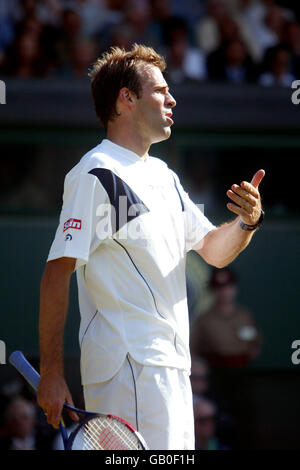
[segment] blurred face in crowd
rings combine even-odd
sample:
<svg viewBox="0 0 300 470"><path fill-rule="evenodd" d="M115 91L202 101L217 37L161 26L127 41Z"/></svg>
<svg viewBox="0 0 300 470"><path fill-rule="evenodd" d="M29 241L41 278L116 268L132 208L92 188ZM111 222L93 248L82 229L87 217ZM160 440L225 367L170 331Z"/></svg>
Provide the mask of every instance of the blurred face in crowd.
<svg viewBox="0 0 300 470"><path fill-rule="evenodd" d="M35 422L35 411L34 407L31 403L26 400L21 399L17 399L10 405L7 411L7 423L9 430L9 432L12 437L25 438L33 434Z"/></svg>
<svg viewBox="0 0 300 470"><path fill-rule="evenodd" d="M300 49L300 26L298 23L294 22L295 23L291 23L287 26L286 33L286 41L289 46L294 50L298 52Z"/></svg>
<svg viewBox="0 0 300 470"><path fill-rule="evenodd" d="M214 437L216 430L216 409L214 405L211 401L207 400L201 400L194 405L195 434L195 439L196 443L200 443Z"/></svg>
<svg viewBox="0 0 300 470"><path fill-rule="evenodd" d="M64 12L63 19L63 28L64 32L68 37L73 38L78 35L81 27L81 20L79 15L74 11L69 10Z"/></svg>
<svg viewBox="0 0 300 470"><path fill-rule="evenodd" d="M169 138L173 121L171 118L172 113L172 109L176 104L176 102L169 92L168 86L159 68L148 64L140 64L139 71L142 81L142 90L141 97L135 101L135 105L131 117L138 129L138 133L143 139L151 144Z"/></svg>
<svg viewBox="0 0 300 470"><path fill-rule="evenodd" d="M170 10L170 0L151 0L152 17L156 19L161 19L166 18L171 15Z"/></svg>
<svg viewBox="0 0 300 470"><path fill-rule="evenodd" d="M27 65L32 63L38 58L40 50L39 48L39 44L35 35L27 33L25 33L20 37L18 47L18 59L19 63Z"/></svg>
<svg viewBox="0 0 300 470"><path fill-rule="evenodd" d="M130 50L134 41L133 39L134 37L133 29L128 25L124 25L122 26L118 26L114 31L112 35L111 42L112 46L119 47L124 49L128 52Z"/></svg>
<svg viewBox="0 0 300 470"><path fill-rule="evenodd" d="M237 292L237 286L232 283L221 286L215 287L214 289L214 293L216 301L219 304L229 304L233 302L235 300Z"/></svg>
<svg viewBox="0 0 300 470"><path fill-rule="evenodd" d="M274 73L275 77L280 77L285 74L289 72L290 64L290 53L283 49L281 49L276 53L272 67L273 75Z"/></svg>
<svg viewBox="0 0 300 470"><path fill-rule="evenodd" d="M231 41L232 40L239 39L240 35L238 26L236 22L231 18L226 16L220 20L219 25L220 32L222 39L223 42Z"/></svg>
<svg viewBox="0 0 300 470"><path fill-rule="evenodd" d="M124 6L127 3L129 3L125 0L108 0L106 1L107 7L108 9L113 10L123 10Z"/></svg>
<svg viewBox="0 0 300 470"><path fill-rule="evenodd" d="M274 5L274 6L269 7L269 9L265 18L265 24L274 32L280 35L281 31L282 33L282 28L284 24L284 18L280 7Z"/></svg>
<svg viewBox="0 0 300 470"><path fill-rule="evenodd" d="M236 41L232 41L227 47L226 50L226 54L227 64L230 65L235 66L239 66L243 65L246 59L247 53L245 48L242 42L238 40L234 40Z"/></svg>
<svg viewBox="0 0 300 470"><path fill-rule="evenodd" d="M136 31L141 32L146 28L150 20L150 9L147 3L144 3L137 0L131 0L128 5L127 9L125 11L126 22L133 26Z"/></svg>
<svg viewBox="0 0 300 470"><path fill-rule="evenodd" d="M97 51L96 44L91 40L83 40L78 42L74 45L73 56L73 60L74 66L80 70L82 70L85 75L86 70L92 62L96 59L97 55Z"/></svg>
<svg viewBox="0 0 300 470"><path fill-rule="evenodd" d="M192 361L191 374L191 380L192 390L194 394L199 395L204 394L208 391L209 385L209 373L208 368L204 361L194 360Z"/></svg>
<svg viewBox="0 0 300 470"><path fill-rule="evenodd" d="M176 34L172 39L170 46L170 58L169 56L170 65L174 67L182 67L187 51L188 47L187 37L186 37L185 33L180 33L182 34Z"/></svg>
<svg viewBox="0 0 300 470"><path fill-rule="evenodd" d="M41 34L43 29L43 24L39 21L38 21L36 17L32 16L30 16L26 19L25 20L23 26L23 33L27 33L37 36L35 37L40 37Z"/></svg>
<svg viewBox="0 0 300 470"><path fill-rule="evenodd" d="M227 11L226 7L225 2L224 0L207 0L207 7L209 15L216 19L216 20L220 20L225 16Z"/></svg>

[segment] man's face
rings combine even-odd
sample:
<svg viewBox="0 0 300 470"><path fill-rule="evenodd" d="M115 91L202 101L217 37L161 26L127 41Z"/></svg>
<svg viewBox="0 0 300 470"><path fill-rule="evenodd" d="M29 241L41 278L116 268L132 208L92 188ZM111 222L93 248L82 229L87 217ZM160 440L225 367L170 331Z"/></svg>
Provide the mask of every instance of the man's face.
<svg viewBox="0 0 300 470"><path fill-rule="evenodd" d="M133 111L133 118L135 121L139 135L151 144L157 142L167 139L171 133L171 127L173 123L172 117L172 109L176 104L176 102L169 92L168 86L159 68L155 66L145 64L141 64L139 70L141 76L142 86L142 92L140 98L135 101L136 105Z"/></svg>

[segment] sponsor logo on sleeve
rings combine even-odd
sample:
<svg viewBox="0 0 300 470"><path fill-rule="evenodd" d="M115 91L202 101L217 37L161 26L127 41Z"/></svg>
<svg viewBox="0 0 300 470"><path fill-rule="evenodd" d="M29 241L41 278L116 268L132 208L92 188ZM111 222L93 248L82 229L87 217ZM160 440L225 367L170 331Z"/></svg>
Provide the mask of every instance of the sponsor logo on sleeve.
<svg viewBox="0 0 300 470"><path fill-rule="evenodd" d="M63 229L64 233L67 229L71 228L73 229L77 229L81 230L81 226L82 226L81 220L72 218L70 218L64 223L64 227Z"/></svg>

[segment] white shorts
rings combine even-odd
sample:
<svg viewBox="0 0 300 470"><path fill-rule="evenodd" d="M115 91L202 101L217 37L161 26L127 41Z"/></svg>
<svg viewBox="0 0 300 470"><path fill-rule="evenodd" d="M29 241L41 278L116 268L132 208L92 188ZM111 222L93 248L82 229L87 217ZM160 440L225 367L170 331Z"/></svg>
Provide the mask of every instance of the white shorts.
<svg viewBox="0 0 300 470"><path fill-rule="evenodd" d="M124 419L134 426L143 436L150 450L194 450L194 423L191 386L187 372L173 368L169 368L154 366L144 366L137 363L128 355L119 372L110 380L99 383L84 385L85 410L108 414L114 414Z"/></svg>

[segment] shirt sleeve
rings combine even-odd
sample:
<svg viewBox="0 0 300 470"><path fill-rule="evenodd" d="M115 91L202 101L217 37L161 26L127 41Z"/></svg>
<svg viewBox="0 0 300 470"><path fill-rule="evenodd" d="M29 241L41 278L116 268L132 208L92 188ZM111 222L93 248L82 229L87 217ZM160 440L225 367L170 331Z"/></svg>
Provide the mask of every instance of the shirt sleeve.
<svg viewBox="0 0 300 470"><path fill-rule="evenodd" d="M106 239L109 235L110 219L109 204L109 199L106 191L99 181L94 175L88 174L81 174L69 180L67 175L64 186L63 203L59 223L47 260L48 261L63 257L76 258L76 264L75 269L87 263L90 255L98 245ZM98 230L98 224L100 214L108 219L101 225L102 229ZM105 226L107 230L102 230Z"/></svg>
<svg viewBox="0 0 300 470"><path fill-rule="evenodd" d="M188 193L183 188L177 175L172 171L173 176L176 188L180 197L182 201L185 230L186 250L187 252L193 249L193 247L199 243L206 235L207 233L216 228L216 226L210 222L208 218L204 215L203 211L204 207L200 204L195 204L189 197Z"/></svg>

